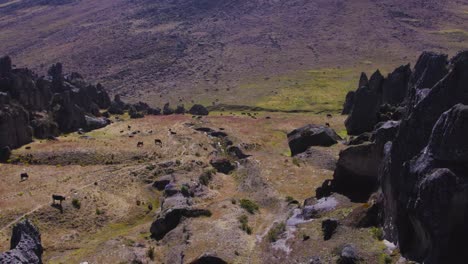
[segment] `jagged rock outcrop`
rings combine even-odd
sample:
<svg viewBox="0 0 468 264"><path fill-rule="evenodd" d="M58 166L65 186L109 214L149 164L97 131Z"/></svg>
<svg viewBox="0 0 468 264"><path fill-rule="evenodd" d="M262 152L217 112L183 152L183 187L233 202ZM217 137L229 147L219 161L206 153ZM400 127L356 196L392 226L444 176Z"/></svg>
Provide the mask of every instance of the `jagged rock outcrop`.
<svg viewBox="0 0 468 264"><path fill-rule="evenodd" d="M23 107L15 103L9 104L0 105L0 148L8 147L11 149L17 148L25 144L32 142L32 129L29 124L29 115Z"/></svg>
<svg viewBox="0 0 468 264"><path fill-rule="evenodd" d="M42 257L43 249L41 243L41 236L39 232L35 226L28 220L23 220L14 226L10 243L10 250L6 252L0 254L0 263L17 264L42 264Z"/></svg>
<svg viewBox="0 0 468 264"><path fill-rule="evenodd" d="M381 98L381 86L383 82L383 78L379 71L373 74L367 86L359 87L355 94L353 107L350 114L346 120L345 125L349 135L358 135L362 133L372 131L373 128L378 121L378 114Z"/></svg>
<svg viewBox="0 0 468 264"><path fill-rule="evenodd" d="M314 146L323 146L327 147L336 144L341 138L334 130L330 128L325 126L315 125L310 124L308 125L294 130L287 135L290 149L293 156L301 153L306 151L309 147Z"/></svg>
<svg viewBox="0 0 468 264"><path fill-rule="evenodd" d="M73 103L73 102L68 91L59 94L55 94L53 98L51 103L52 115L54 120L58 125L60 130L67 133L75 131L81 128L86 127L86 122L85 113L80 107Z"/></svg>
<svg viewBox="0 0 468 264"><path fill-rule="evenodd" d="M126 107L126 104L121 100L120 95L115 95L114 99L111 103L109 108L108 111L111 114L119 115L123 114Z"/></svg>
<svg viewBox="0 0 468 264"><path fill-rule="evenodd" d="M466 240L468 233L468 228L465 222L468 211L468 181L466 177L468 170L468 124L468 106L459 104L453 107L441 116L435 126L428 144L424 149L403 168L401 176L414 184L406 187L405 194L407 202L399 208L399 216L397 224L399 241L402 252L411 258L426 263L461 263L468 258L468 253L464 250L468 244Z"/></svg>
<svg viewBox="0 0 468 264"><path fill-rule="evenodd" d="M382 103L387 104L394 105L398 105L402 103L408 91L408 85L409 79L411 75L411 69L409 63L408 65L399 67L396 70L389 74L384 83L382 89Z"/></svg>
<svg viewBox="0 0 468 264"><path fill-rule="evenodd" d="M370 141L350 147L341 153L334 179L331 183L324 183L324 193L338 190L353 195L363 192L364 184L357 184L362 175L374 176L375 183L374 188L379 187L381 191L379 209L383 214L383 224L385 232L385 238L399 245L401 254L410 259L425 263L464 263L468 257L466 253L468 229L463 219L468 215L468 138L468 73L468 50L458 54L448 62L446 55L425 52L420 57L411 76L408 66L400 67L383 82L381 103L389 105L380 106L378 119L402 120L380 123L363 131L372 131ZM358 89L350 119L355 109L359 109ZM406 96L402 97L406 80L408 80Z"/></svg>
<svg viewBox="0 0 468 264"><path fill-rule="evenodd" d="M354 91L351 91L347 93L343 107L342 114L342 115L346 115L350 114L353 106L354 105L355 93Z"/></svg>
<svg viewBox="0 0 468 264"><path fill-rule="evenodd" d="M201 115L205 116L209 114L209 112L207 108L202 105L198 104L195 104L190 108L189 113L193 115Z"/></svg>
<svg viewBox="0 0 468 264"><path fill-rule="evenodd" d="M79 74L73 73L64 77L63 67L60 63L54 64L48 71L48 77L39 77L29 69L13 69L10 57L2 57L0 63L0 148L8 147L13 149L32 141L32 135L40 139L57 137L60 132L72 132L81 128L90 130L104 126L104 119L99 119L100 113L100 108L106 108L110 106L110 98L100 83L96 86L87 84Z"/></svg>

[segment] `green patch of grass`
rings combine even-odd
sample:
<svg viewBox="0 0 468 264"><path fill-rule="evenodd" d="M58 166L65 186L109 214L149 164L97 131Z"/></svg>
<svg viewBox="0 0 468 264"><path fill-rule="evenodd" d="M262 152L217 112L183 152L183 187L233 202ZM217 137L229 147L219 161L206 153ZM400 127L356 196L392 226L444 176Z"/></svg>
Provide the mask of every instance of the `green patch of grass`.
<svg viewBox="0 0 468 264"><path fill-rule="evenodd" d="M382 241L384 238L383 230L381 228L375 227L371 227L370 230L371 233L374 238L380 241Z"/></svg>
<svg viewBox="0 0 468 264"><path fill-rule="evenodd" d="M238 218L238 219L241 225L240 228L248 234L252 234L252 229L248 224L248 217L245 215L243 215Z"/></svg>
<svg viewBox="0 0 468 264"><path fill-rule="evenodd" d="M383 253L379 255L379 259L378 260L379 264L392 264L393 262L393 261L392 257L384 253Z"/></svg>
<svg viewBox="0 0 468 264"><path fill-rule="evenodd" d="M286 231L286 226L284 222L282 222L274 225L269 231L267 235L269 241L272 242L272 243L277 241L279 236Z"/></svg>
<svg viewBox="0 0 468 264"><path fill-rule="evenodd" d="M285 110L283 111L294 110L327 111L336 111L341 109L345 96L348 91L356 89L359 71L352 69L340 69L335 68L331 69L325 69L313 70L297 74L297 76L278 77L276 85L280 87L274 93L260 99L256 106L270 109ZM254 85L248 85L253 88L259 88Z"/></svg>
<svg viewBox="0 0 468 264"><path fill-rule="evenodd" d="M259 206L254 202L248 199L241 199L240 202L240 206L244 209L251 214L255 214L255 212L259 210Z"/></svg>
<svg viewBox="0 0 468 264"><path fill-rule="evenodd" d="M445 29L447 30L442 30L430 32L433 34L444 36L450 40L453 41L459 41L461 42L468 41L468 32L464 30L460 29Z"/></svg>

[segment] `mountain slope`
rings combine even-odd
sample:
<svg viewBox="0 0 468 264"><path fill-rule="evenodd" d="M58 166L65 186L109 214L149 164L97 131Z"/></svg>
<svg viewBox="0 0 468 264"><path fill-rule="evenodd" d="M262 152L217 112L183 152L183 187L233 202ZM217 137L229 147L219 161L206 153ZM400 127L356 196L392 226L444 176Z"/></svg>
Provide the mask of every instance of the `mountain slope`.
<svg viewBox="0 0 468 264"><path fill-rule="evenodd" d="M0 53L10 55L22 65L29 65L42 72L53 62L62 61L68 70L77 70L93 81L101 81L112 91L122 93L131 100L143 99L153 104L160 104L166 101L190 104L192 100L206 103L245 104L280 109L324 109L336 98L342 98L346 91L354 88L355 76L347 73L351 68L353 73L374 68L373 64L386 65L390 68L414 58L422 50L433 50L452 54L457 50L468 47L468 13L468 6L457 0L444 1L360 0L356 1L330 0L255 1L237 0L202 0L153 1L145 0L56 0L52 1L4 0L0 2ZM321 84L331 90L339 86L330 100L307 103L300 101L303 95L311 97L317 93L317 76L307 70L318 70L334 68Z"/></svg>

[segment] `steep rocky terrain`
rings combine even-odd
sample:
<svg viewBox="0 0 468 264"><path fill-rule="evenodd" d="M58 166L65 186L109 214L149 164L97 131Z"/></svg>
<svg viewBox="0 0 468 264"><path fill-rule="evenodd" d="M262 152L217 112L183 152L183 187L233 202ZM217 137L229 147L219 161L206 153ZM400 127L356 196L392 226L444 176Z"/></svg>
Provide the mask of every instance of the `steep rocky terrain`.
<svg viewBox="0 0 468 264"><path fill-rule="evenodd" d="M448 55L426 52L421 55L413 71L403 66L397 69L386 78L376 71L368 81L364 74L356 92L349 96L345 106L352 105L350 115L346 121L347 133L358 136L350 140L349 147L341 152L333 180L317 190L317 194L326 196L333 192L345 194L353 200L360 201L375 200L380 210L381 220L377 225L384 227L384 237L398 244L402 255L422 263L463 263L467 257L463 249L467 244L465 239L468 229L464 221L468 208L466 176L468 172L466 165L467 146L466 134L468 94L468 51L462 51L449 60ZM400 99L393 102L385 99L394 96Z"/></svg>
<svg viewBox="0 0 468 264"><path fill-rule="evenodd" d="M425 50L430 50L453 54L461 48L467 48L467 5L465 1L457 0L442 1L402 0L381 1L367 0L351 1L307 0L281 1L256 0L204 1L195 0L161 1L131 0L58 0L54 1L2 0L0 6L0 54L8 54L16 59L18 66L25 65L43 73L47 66L60 61L73 71L81 72L90 81L103 83L112 93L120 92L134 101L146 99L153 107L166 102L192 104L191 100L207 104L218 103L257 106L278 109L322 109L342 98L345 92L354 87L352 74L378 66L388 70L401 63L414 62L417 54ZM339 90L333 100L316 96L323 84L315 81L319 77L307 71L317 69L320 73L331 69L333 73L325 78L338 78L343 85L330 82L325 84Z"/></svg>

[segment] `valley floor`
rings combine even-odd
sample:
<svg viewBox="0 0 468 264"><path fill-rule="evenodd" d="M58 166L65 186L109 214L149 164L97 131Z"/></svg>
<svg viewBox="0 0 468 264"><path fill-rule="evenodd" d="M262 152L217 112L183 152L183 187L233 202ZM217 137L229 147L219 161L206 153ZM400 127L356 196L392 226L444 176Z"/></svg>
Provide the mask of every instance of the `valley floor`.
<svg viewBox="0 0 468 264"><path fill-rule="evenodd" d="M39 228L42 235L45 263L131 263L136 260L146 263L189 263L204 253L215 254L230 263L308 263L313 256L319 256L324 263L335 263L342 247L347 244L354 244L364 263L388 263L399 258L397 253L390 254L373 229L361 229L340 225L332 239L323 242L321 221L328 218L345 219L355 208L366 205L352 203L343 196L335 196L338 203L334 209L313 220L290 224L296 205L290 200L297 200L301 205L305 199L315 196L315 189L332 176L338 153L344 147L341 143L332 147L318 149L319 156L305 159L291 158L286 136L291 130L309 123L328 124L343 136L347 135L343 126L344 117L339 115L328 116L308 113L274 113L260 112L250 117L239 112L216 112L200 119L187 115L149 116L142 119L112 118L114 123L105 128L81 135L77 133L65 135L54 141L36 141L15 151L11 162L0 166L0 251L8 250L11 227L22 217L30 218ZM202 172L210 168L209 162L217 142L205 133L196 131L196 127L207 127L225 132L233 142L251 156L230 175L216 173L202 196L192 199L196 207L211 210L212 216L186 219L160 241L150 238L150 226L159 210L162 193L151 186L161 175L174 174L180 182L198 181ZM250 199L259 205L259 212L251 215L239 206L239 199ZM248 234L240 228L239 218L245 214L253 234ZM61 194L67 197L61 206L52 206L51 194ZM280 223L287 223L284 231L275 235L270 230ZM20 182L20 175L23 171L29 174L29 180ZM155 139L162 140L162 146L155 145ZM137 147L137 142L143 142L143 147Z"/></svg>

